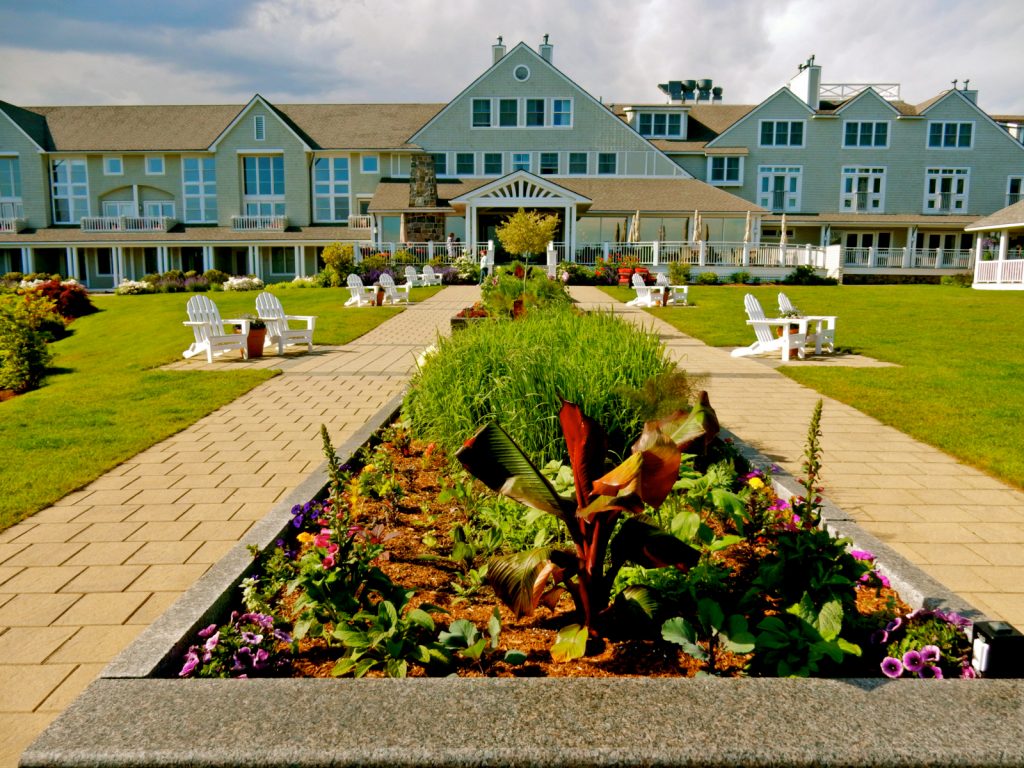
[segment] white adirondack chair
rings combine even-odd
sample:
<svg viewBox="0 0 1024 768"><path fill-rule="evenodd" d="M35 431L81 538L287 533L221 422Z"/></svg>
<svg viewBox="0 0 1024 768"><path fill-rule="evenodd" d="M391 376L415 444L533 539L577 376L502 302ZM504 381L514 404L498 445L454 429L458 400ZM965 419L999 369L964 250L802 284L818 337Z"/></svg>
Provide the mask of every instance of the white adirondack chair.
<svg viewBox="0 0 1024 768"><path fill-rule="evenodd" d="M807 319L816 324L816 353L821 353L823 346L830 353L834 353L835 345L835 338L836 316L829 316L807 315ZM784 292L779 292L778 297L779 315L791 317L800 312Z"/></svg>
<svg viewBox="0 0 1024 768"><path fill-rule="evenodd" d="M435 273L433 267L427 263L422 270L421 283L425 286L441 286L443 282L443 276Z"/></svg>
<svg viewBox="0 0 1024 768"><path fill-rule="evenodd" d="M196 294L188 300L186 309L189 320L183 323L194 331L194 340L191 346L183 352L183 357L190 358L205 352L208 362L212 363L214 355L219 355L234 350L240 350L244 359L248 359L247 342L250 321L246 319L222 319L216 305L206 295ZM225 323L241 327L241 333L230 333L225 330Z"/></svg>
<svg viewBox="0 0 1024 768"><path fill-rule="evenodd" d="M414 266L409 265L405 267L404 273L406 278L406 282L412 286L417 286L422 284L420 275L418 275Z"/></svg>
<svg viewBox="0 0 1024 768"><path fill-rule="evenodd" d="M312 337L317 316L286 315L279 299L275 295L268 292L263 292L258 295L256 300L257 314L266 324L267 330L265 346L270 346L276 343L278 348L278 354L283 354L285 345L296 344L306 344L308 351L312 352ZM291 320L305 322L306 328L292 328L288 325Z"/></svg>
<svg viewBox="0 0 1024 768"><path fill-rule="evenodd" d="M394 305L401 300L408 304L409 300L409 292L412 286L408 283L401 286L396 285L392 276L386 272L382 272L377 280L384 291L384 302Z"/></svg>
<svg viewBox="0 0 1024 768"><path fill-rule="evenodd" d="M375 304L375 289L371 286L364 286L358 275L353 274L349 274L347 280L347 285L351 295L350 299L346 301L344 306L357 305L355 306L371 305Z"/></svg>
<svg viewBox="0 0 1024 768"><path fill-rule="evenodd" d="M657 300L650 286L646 285L642 277L634 273L631 279L633 288L636 292L636 297L626 303L630 306L638 306L651 307L657 305Z"/></svg>
<svg viewBox="0 0 1024 768"><path fill-rule="evenodd" d="M656 276L656 286L660 288L663 294L667 294L667 298L663 298L663 305L683 304L684 306L688 304L688 285L674 285L670 284L668 277L665 273L658 272Z"/></svg>
<svg viewBox="0 0 1024 768"><path fill-rule="evenodd" d="M782 351L782 360L789 360L791 352L795 351L800 359L805 358L804 347L808 340L807 333L793 333L790 325L795 321L791 318L767 318L758 300L752 294L746 294L744 301L745 309L748 316L748 324L753 327L756 339L750 346L736 349L730 353L734 357L763 354ZM773 333L774 327L783 327L782 337L776 337Z"/></svg>

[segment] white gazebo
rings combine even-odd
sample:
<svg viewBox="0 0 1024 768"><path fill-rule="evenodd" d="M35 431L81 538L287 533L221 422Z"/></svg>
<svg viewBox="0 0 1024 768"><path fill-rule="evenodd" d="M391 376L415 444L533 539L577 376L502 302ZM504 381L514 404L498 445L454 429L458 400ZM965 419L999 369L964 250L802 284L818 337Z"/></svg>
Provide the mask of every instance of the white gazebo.
<svg viewBox="0 0 1024 768"><path fill-rule="evenodd" d="M973 288L992 290L1024 290L1024 243L1011 249L1009 240L1016 236L1024 239L1024 200L1013 204L987 217L980 219L965 227L965 231L975 233L975 266ZM985 237L990 234L999 237L996 251L992 251L994 237Z"/></svg>

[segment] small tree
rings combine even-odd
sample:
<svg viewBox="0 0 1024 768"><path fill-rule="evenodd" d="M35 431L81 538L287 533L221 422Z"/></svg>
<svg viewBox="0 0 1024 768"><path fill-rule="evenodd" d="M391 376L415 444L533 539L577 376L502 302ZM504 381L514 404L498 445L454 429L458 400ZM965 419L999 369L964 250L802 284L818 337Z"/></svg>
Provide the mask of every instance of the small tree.
<svg viewBox="0 0 1024 768"><path fill-rule="evenodd" d="M323 281L326 286L337 287L344 285L348 273L354 270L354 249L352 245L335 242L326 246L321 253L321 258L325 265Z"/></svg>
<svg viewBox="0 0 1024 768"><path fill-rule="evenodd" d="M528 265L530 255L546 252L548 243L552 240L559 223L557 216L541 214L537 211L528 211L521 208L506 219L505 223L497 228L497 235L504 249L514 256L523 257Z"/></svg>

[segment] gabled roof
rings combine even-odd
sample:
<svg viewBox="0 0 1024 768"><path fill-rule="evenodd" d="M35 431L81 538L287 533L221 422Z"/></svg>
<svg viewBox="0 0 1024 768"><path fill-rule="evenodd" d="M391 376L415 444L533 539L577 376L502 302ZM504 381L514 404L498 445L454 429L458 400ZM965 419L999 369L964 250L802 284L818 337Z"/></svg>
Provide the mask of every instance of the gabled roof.
<svg viewBox="0 0 1024 768"><path fill-rule="evenodd" d="M39 151L46 151L52 148L52 138L49 133L45 118L41 115L0 100L0 112L4 113L27 138L35 144Z"/></svg>
<svg viewBox="0 0 1024 768"><path fill-rule="evenodd" d="M209 146L209 150L214 151L220 140L238 124L246 114L257 105L262 105L278 118L283 124L307 150L313 149L308 140L295 128L294 123L283 115L259 94L257 92L253 97L218 135Z"/></svg>
<svg viewBox="0 0 1024 768"><path fill-rule="evenodd" d="M409 137L441 111L447 105L435 103L418 104L314 104L280 105L279 110L286 114L304 129L318 147L326 150L389 149L411 149L417 146L408 142Z"/></svg>
<svg viewBox="0 0 1024 768"><path fill-rule="evenodd" d="M782 87L762 102L757 105L715 138L708 142L709 146L714 144L725 137L738 126L754 116L762 108L776 100L782 98L788 98L805 110L808 115L813 115L815 111L808 106L805 102L798 97L788 87Z"/></svg>
<svg viewBox="0 0 1024 768"><path fill-rule="evenodd" d="M977 220L965 227L965 231L983 231L999 229L1024 228L1024 201L1020 201L1000 210L986 217Z"/></svg>
<svg viewBox="0 0 1024 768"><path fill-rule="evenodd" d="M834 114L839 115L853 105L866 99L872 100L885 106L891 111L896 114L902 114L898 108L891 102L881 97L874 89L869 87L863 90L855 96L845 101L835 109Z"/></svg>
<svg viewBox="0 0 1024 768"><path fill-rule="evenodd" d="M475 188L471 193L474 198L485 196L497 198L506 197L517 198L522 197L524 192L531 198L546 196L570 199L578 205L591 203L590 199L577 193L565 186L554 181L549 177L545 178L523 170L517 170ZM450 199L452 204L467 203L466 193Z"/></svg>

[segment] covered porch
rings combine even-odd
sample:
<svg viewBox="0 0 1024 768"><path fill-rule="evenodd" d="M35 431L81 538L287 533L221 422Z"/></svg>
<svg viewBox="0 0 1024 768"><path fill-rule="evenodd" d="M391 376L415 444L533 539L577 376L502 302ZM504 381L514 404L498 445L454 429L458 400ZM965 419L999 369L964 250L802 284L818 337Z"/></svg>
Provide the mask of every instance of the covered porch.
<svg viewBox="0 0 1024 768"><path fill-rule="evenodd" d="M1009 206L967 226L965 230L976 234L975 264L973 288L984 290L1024 290L1024 200Z"/></svg>

